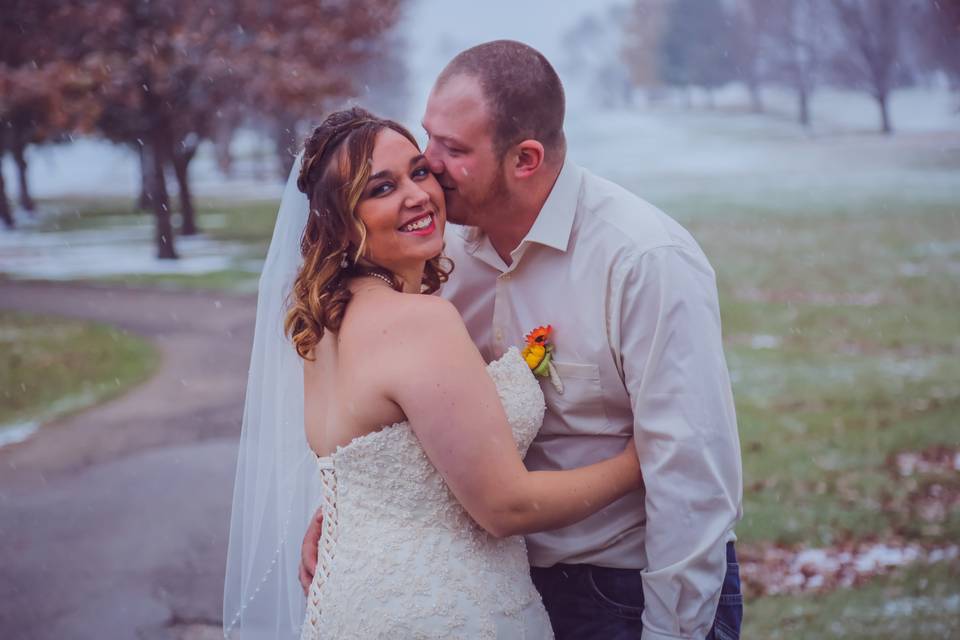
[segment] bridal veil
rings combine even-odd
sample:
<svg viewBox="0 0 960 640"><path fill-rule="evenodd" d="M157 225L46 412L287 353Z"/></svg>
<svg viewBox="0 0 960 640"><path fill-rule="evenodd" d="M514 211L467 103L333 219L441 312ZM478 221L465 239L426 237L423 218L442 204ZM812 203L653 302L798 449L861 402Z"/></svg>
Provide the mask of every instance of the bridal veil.
<svg viewBox="0 0 960 640"><path fill-rule="evenodd" d="M303 364L283 329L287 298L301 260L300 242L308 214L308 202L296 186L302 155L297 157L284 191L267 257L259 282L256 322L239 448L227 558L223 613L224 637L244 639L298 637L304 614L305 601L298 579L301 541L320 497L321 489L314 456L306 441L304 427Z"/></svg>

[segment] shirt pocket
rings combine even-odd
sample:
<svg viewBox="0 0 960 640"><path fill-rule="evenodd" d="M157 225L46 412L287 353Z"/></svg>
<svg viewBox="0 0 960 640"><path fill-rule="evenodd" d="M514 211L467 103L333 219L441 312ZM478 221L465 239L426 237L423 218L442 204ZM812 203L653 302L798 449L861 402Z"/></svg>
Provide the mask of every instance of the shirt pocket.
<svg viewBox="0 0 960 640"><path fill-rule="evenodd" d="M563 393L559 393L548 379L544 378L542 383L547 409L557 418L551 421L547 433L572 434L596 434L607 430L608 426L599 367L593 364L566 362L554 360L553 364L562 383Z"/></svg>

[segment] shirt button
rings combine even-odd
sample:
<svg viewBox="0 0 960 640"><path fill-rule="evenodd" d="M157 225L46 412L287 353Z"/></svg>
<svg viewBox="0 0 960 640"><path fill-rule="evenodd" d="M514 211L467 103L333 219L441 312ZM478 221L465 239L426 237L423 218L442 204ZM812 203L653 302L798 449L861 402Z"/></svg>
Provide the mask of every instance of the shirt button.
<svg viewBox="0 0 960 640"><path fill-rule="evenodd" d="M503 338L503 335L501 329L497 328L494 333L496 341L500 342Z"/></svg>

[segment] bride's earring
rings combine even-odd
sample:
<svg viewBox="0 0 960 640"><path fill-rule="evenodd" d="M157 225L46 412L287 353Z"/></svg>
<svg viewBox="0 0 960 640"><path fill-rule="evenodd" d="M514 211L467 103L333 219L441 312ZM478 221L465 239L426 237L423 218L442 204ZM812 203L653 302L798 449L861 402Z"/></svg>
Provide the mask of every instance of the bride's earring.
<svg viewBox="0 0 960 640"><path fill-rule="evenodd" d="M348 258L346 252L344 252L344 254L340 262L340 267L341 269L345 269L349 267L349 263Z"/></svg>

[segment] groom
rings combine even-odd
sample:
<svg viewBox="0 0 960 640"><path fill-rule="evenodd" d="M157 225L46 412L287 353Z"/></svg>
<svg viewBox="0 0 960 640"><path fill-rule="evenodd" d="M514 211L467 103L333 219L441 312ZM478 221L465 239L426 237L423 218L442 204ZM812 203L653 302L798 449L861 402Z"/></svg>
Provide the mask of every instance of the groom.
<svg viewBox="0 0 960 640"><path fill-rule="evenodd" d="M533 579L543 598L557 638L619 639L738 638L742 609L733 545L733 528L741 514L741 462L734 407L722 346L715 274L700 248L686 230L652 205L566 159L563 88L554 69L540 53L519 42L495 40L459 53L441 73L431 92L422 123L430 139L424 154L445 191L448 220L462 226L447 226L446 251L457 267L442 292L460 311L473 338L488 362L500 356L538 325L553 325L554 363L562 383L562 393L548 383L542 384L548 409L542 427L525 460L529 469L546 470L583 466L609 457L622 450L624 439L634 435L646 487L572 527L526 536ZM310 583L320 529L313 525L305 538L302 579Z"/></svg>

